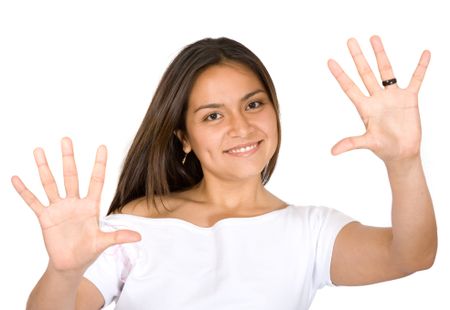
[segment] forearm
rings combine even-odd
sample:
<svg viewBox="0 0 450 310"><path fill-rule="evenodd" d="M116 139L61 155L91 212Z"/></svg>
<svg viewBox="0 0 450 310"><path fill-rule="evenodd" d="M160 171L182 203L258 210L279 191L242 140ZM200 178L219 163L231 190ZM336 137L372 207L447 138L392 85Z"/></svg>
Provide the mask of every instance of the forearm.
<svg viewBox="0 0 450 310"><path fill-rule="evenodd" d="M30 294L27 304L27 310L47 309L59 309L57 310L68 309L73 310L76 306L76 296L78 288L82 278L82 273L64 274L58 272L49 266Z"/></svg>
<svg viewBox="0 0 450 310"><path fill-rule="evenodd" d="M437 247L437 233L436 224L432 201L426 182L420 157L418 156L413 159L406 161L406 160L393 163L386 163L387 170L392 191L392 254L399 265L411 271L414 271L430 267L433 263Z"/></svg>

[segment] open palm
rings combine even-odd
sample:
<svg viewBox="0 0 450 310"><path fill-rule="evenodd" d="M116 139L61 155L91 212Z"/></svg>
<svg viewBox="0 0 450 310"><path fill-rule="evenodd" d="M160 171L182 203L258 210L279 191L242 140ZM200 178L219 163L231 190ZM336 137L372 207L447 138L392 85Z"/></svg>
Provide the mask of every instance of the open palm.
<svg viewBox="0 0 450 310"><path fill-rule="evenodd" d="M100 146L97 151L95 163L90 181L88 193L85 198L80 198L78 182L78 176L73 151L72 142L68 137L61 140L62 149L64 181L66 192L66 198L61 198L53 176L50 170L43 150L39 148L34 151L34 155L42 183L50 204L46 207L39 201L33 193L28 190L19 177L15 176L12 179L13 186L23 199L35 213L40 223L47 251L49 255L50 262L55 269L63 271L84 270L92 263L101 252L111 245L128 242L138 241L141 237L137 232L125 230L106 233L100 230L99 222L100 199L104 181L107 155L106 146Z"/></svg>
<svg viewBox="0 0 450 310"><path fill-rule="evenodd" d="M382 88L375 76L355 39L348 40L348 46L360 76L369 93L369 96L364 95L361 91L334 60L329 60L328 65L331 72L337 80L341 87L354 104L366 128L366 132L363 136L350 137L340 140L332 149L332 153L336 155L353 149L364 148L371 150L386 163L391 161L395 161L412 158L419 155L420 150L421 132L420 118L418 106L418 93L431 57L429 50L423 52L418 65L407 88L402 89L395 83ZM394 79L393 71L379 36L372 36L371 42L376 58L380 75L382 80L389 80Z"/></svg>

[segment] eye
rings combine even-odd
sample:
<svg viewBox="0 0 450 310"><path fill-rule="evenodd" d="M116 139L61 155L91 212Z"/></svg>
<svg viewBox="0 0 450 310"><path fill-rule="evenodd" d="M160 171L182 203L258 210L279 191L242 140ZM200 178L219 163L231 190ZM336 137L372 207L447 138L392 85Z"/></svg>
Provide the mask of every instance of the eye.
<svg viewBox="0 0 450 310"><path fill-rule="evenodd" d="M251 110L256 109L262 106L263 104L263 103L258 101L255 101L251 102L247 105L246 110Z"/></svg>
<svg viewBox="0 0 450 310"><path fill-rule="evenodd" d="M219 113L215 112L213 113L212 113L206 116L207 117L203 120L208 121L213 121L221 118L222 117Z"/></svg>

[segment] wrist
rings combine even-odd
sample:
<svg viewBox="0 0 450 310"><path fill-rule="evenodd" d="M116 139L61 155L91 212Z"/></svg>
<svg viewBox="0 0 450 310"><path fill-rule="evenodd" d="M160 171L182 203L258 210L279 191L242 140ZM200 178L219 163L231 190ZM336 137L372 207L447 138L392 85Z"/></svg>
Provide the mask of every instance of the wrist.
<svg viewBox="0 0 450 310"><path fill-rule="evenodd" d="M392 174L390 173L403 174L401 175L407 174L412 171L416 171L417 169L421 169L422 166L420 153L418 155L411 157L403 159L397 160L384 161L384 163L389 173Z"/></svg>
<svg viewBox="0 0 450 310"><path fill-rule="evenodd" d="M53 267L50 260L47 269L30 294L27 303L27 309L75 309L77 292L83 277L83 272L67 272L58 270Z"/></svg>
<svg viewBox="0 0 450 310"><path fill-rule="evenodd" d="M66 270L62 270L55 268L51 262L50 260L49 262L46 271L47 274L52 277L55 278L65 281L77 283L80 282L84 274L85 270L86 269Z"/></svg>

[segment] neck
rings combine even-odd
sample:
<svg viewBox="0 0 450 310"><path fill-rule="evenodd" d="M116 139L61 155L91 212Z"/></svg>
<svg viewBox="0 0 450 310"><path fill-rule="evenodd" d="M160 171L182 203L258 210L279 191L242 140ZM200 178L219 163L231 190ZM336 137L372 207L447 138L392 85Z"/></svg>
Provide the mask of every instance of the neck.
<svg viewBox="0 0 450 310"><path fill-rule="evenodd" d="M259 176L237 181L229 181L219 180L215 178L205 176L198 186L195 189L195 195L203 202L216 208L229 211L235 211L258 208L262 206L266 206L267 202L273 198L273 197L264 187Z"/></svg>

